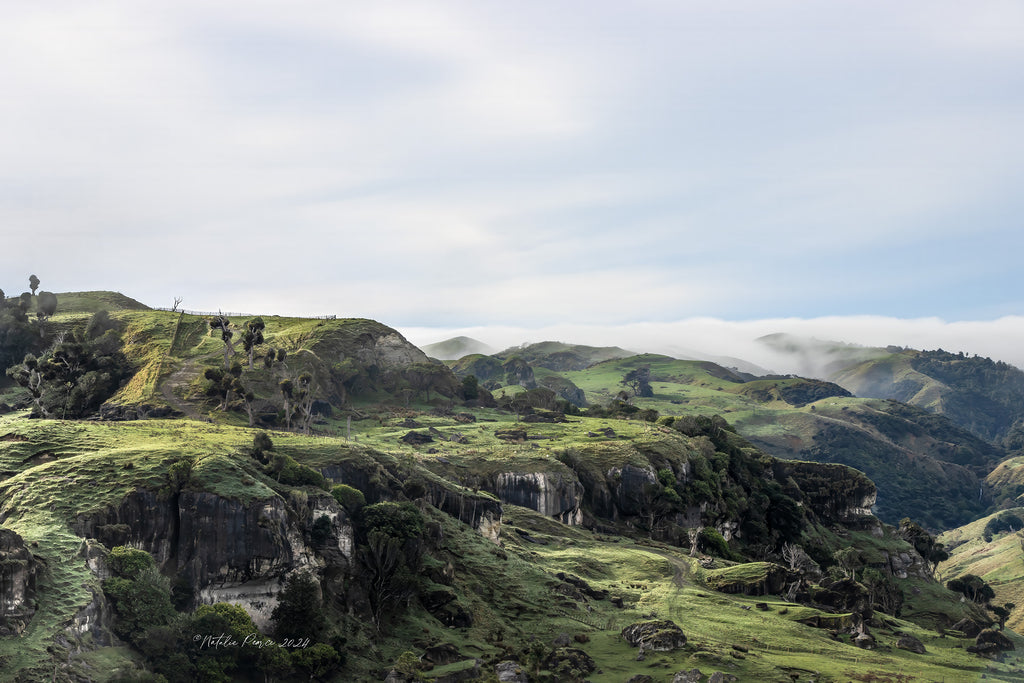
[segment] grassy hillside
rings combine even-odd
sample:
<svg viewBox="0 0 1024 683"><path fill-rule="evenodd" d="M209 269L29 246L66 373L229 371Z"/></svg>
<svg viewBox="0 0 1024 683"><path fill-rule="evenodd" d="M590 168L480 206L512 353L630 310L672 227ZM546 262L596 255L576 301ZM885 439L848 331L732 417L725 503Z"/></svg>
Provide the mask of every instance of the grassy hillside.
<svg viewBox="0 0 1024 683"><path fill-rule="evenodd" d="M632 397L630 402L640 409L653 409L664 415L723 415L741 434L766 451L779 457L844 463L867 473L880 488L876 513L891 524L908 515L934 529L950 528L974 518L988 509L993 499L986 493L979 499L985 476L1003 456L1003 452L941 417L894 402L850 397L841 387L825 382L792 377L753 379L708 362L678 360L663 356L648 354L604 362L581 371L559 373L583 389L590 404L605 405L627 387L621 383L626 373L639 367L649 368L653 397Z"/></svg>
<svg viewBox="0 0 1024 683"><path fill-rule="evenodd" d="M791 672L818 680L870 680L910 673L924 680L969 680L986 671L988 680L1012 680L1015 661L983 663L963 650L963 640L945 637L909 621L887 616L871 629L880 647L868 652L801 622L818 617L833 619L835 615L773 596L747 597L714 591L704 585L719 570L709 569L683 549L634 537L616 536L561 524L528 509L506 504L500 547L433 507L424 509L445 540L444 555L457 565L455 588L460 603L473 615L472 627L449 629L415 605L381 637L337 615L339 627L347 629L351 652L347 668L330 680L378 680L380 669L410 649L417 653L429 643L449 643L465 657L494 662L538 642L546 647L562 632L586 641L574 644L593 658L597 668L587 680L618 682L643 673L664 681L680 670L724 671L744 680L788 680ZM0 417L0 459L6 476L0 488L4 526L23 536L47 568L39 587L40 607L28 630L17 638L0 640L0 659L8 671L21 670L28 680L50 680L52 665L39 666L54 653L60 657L62 675L74 673L95 681L136 669L140 657L121 646L78 651L51 648L72 615L88 604L99 583L86 567L72 526L81 515L112 505L135 488L166 488L176 463L190 463L187 487L242 501L293 496L261 471L246 452L252 430L177 420L97 423L26 420L18 416ZM366 449L370 429L358 446L339 438L310 438L274 432L274 448L305 464L322 468L354 458L376 460L389 467L403 459L410 471L449 456L454 466L485 474L486 467L516 466L532 470L543 455L523 446L479 443L459 453L427 454L397 444L383 432L376 438L393 453ZM654 616L675 620L690 639L681 651L649 654L643 662L618 633L627 625ZM567 573L623 601L622 609L606 600L576 597L557 576ZM926 645L927 657L894 647L902 634L914 635ZM642 449L643 427L612 420L629 446L635 436ZM566 430L561 439L577 439L589 421ZM449 669L440 667L424 675L429 679ZM99 661L107 669L101 674L94 668Z"/></svg>
<svg viewBox="0 0 1024 683"><path fill-rule="evenodd" d="M972 513L978 475L997 456L936 416L884 401L851 398L835 384L790 377L755 378L709 363L652 355L613 357L621 350L546 344L528 348L538 383L557 377L572 383L598 411L562 413L528 403L546 390L498 385L499 401L524 400L509 411L482 395L466 397L463 383L387 327L372 320L316 320L269 316L253 369L239 367L226 402L211 377L223 374L226 345L207 317L124 306L110 308L114 337L135 372L102 408L107 420L30 420L26 409L0 416L0 537L10 548L0 551L0 626L15 631L0 640L0 671L18 673L21 681L146 679L145 668L179 681L213 662L193 649L178 659L145 643L170 641L196 620L200 603L233 602L270 629L285 580L305 572L316 578L319 598L306 609L326 616L317 653L345 656L316 673L306 653L285 659L279 680L379 681L396 665L414 680L442 680L481 661L481 680L490 680L498 661L515 660L537 681L623 681L642 674L664 682L691 668L760 680L1019 680L1017 658L982 659L966 650L975 641L939 632L965 616L985 617L932 580L911 543L863 511L876 489L867 478L842 466L778 461L756 447L826 464L857 455L865 472L887 460L891 482L879 476L880 508L893 518L930 498L935 520ZM179 595L177 621L128 637L134 647L108 639L125 617L104 587L111 548L124 544L147 551ZM652 619L672 619L687 636L685 647L640 657L621 635L625 626ZM92 307L117 298L90 292L43 324L43 334L77 339L93 321ZM366 509L393 502L422 523L403 543L382 540ZM652 396L630 398L632 411L614 407L626 372L648 368ZM307 381L312 434L285 427ZM416 569L391 583L377 581L383 568L405 564ZM237 352L227 360L248 366L239 343L246 319L231 320ZM922 642L927 654L914 654L898 644L909 635ZM4 395L27 409L32 403L22 388ZM380 585L399 591L386 609L373 606L387 594ZM225 669L217 680L246 679L241 669ZM641 410L681 419L638 420ZM260 360L269 348L285 351L268 364ZM265 430L250 429L247 407ZM260 433L273 441L256 449ZM424 663L440 649L443 661Z"/></svg>
<svg viewBox="0 0 1024 683"><path fill-rule="evenodd" d="M1017 435L1024 413L1024 372L1007 364L980 357L942 351L903 350L884 357L853 365L833 374L832 379L859 396L895 399L943 415L981 438L1017 449L1024 446L1024 441Z"/></svg>
<svg viewBox="0 0 1024 683"><path fill-rule="evenodd" d="M1024 536L1020 519L1024 514L1024 508L1011 508L985 517L962 527L943 533L938 539L946 545L951 557L940 565L937 575L944 582L968 574L973 574L982 578L990 585L995 593L992 604L1001 605L1008 602L1016 605L1007 623L1008 628L1020 630L1024 625ZM992 532L993 521L1008 517L1012 521L999 531Z"/></svg>

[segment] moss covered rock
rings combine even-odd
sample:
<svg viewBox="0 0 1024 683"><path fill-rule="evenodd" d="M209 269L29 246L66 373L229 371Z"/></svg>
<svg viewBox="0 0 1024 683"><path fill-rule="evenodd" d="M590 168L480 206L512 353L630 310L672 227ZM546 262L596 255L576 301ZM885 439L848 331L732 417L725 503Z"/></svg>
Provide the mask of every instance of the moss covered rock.
<svg viewBox="0 0 1024 683"><path fill-rule="evenodd" d="M621 633L623 637L630 645L648 650L661 651L669 651L682 648L685 644L687 639L680 627L670 620L652 620L648 621L638 622L624 628Z"/></svg>

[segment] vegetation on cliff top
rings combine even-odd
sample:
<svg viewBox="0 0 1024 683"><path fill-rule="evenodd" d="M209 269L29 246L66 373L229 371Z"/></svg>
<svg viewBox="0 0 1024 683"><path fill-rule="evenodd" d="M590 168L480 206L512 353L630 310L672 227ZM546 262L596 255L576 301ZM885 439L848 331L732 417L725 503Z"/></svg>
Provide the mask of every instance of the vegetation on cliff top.
<svg viewBox="0 0 1024 683"><path fill-rule="evenodd" d="M20 637L0 641L0 663L26 680L93 676L100 660L112 677L140 675L144 667L171 677L209 665L224 675L244 675L238 658L213 661L190 649L177 669L133 632L136 651L96 646L65 628L104 589L86 565L104 554L74 533L110 517L122 502L142 491L164 504L189 494L260 512L258 535L302 558L275 571L278 580L312 571L320 590L305 609L324 618L314 647L288 658L263 662L265 672L330 680L379 680L391 668L426 681L482 660L489 671L502 659L514 659L537 680L617 681L696 668L767 680L883 680L908 672L931 681L984 671L990 680L1013 680L1014 659L980 660L963 647L972 642L938 632L965 617L987 624L985 614L930 578L931 566L903 531L883 526L861 509L875 489L864 475L834 464L777 461L739 435L743 434L792 453L828 461L843 449L821 450L822 423L841 423L864 442L886 444L880 455L917 455L922 444L933 453L926 466L971 486L997 456L956 431L902 407L852 398L836 385L790 377L754 378L718 366L648 355L591 362L606 350L538 344L536 369L521 354L500 363L493 397L482 384L471 388L378 322L358 320L309 320L264 316L263 342L233 375L244 389L216 396L208 370L222 371L234 341L205 317L124 306L108 313L135 374L107 401L105 414L120 421L29 420L23 411L0 417L0 517L40 561L36 612ZM238 616L227 606L199 613L194 592L210 586L179 584L206 571L193 563L182 569L167 539L136 537L131 524L105 524L102 538L126 538L158 554L166 576L182 590L177 606L189 624ZM631 623L656 617L675 620L689 636L685 648L640 659L618 634ZM90 301L114 299L84 294L75 311L60 308L46 323L66 334L78 334L94 319ZM547 389L521 385L558 376L585 393L588 411ZM123 633L130 619L117 607L136 587L114 582L109 591ZM555 646L570 635L595 666ZM313 401L283 389L303 375ZM296 410L307 410L312 435L296 434ZM261 582L269 557L253 558L247 572ZM909 634L925 645L927 657L898 644ZM853 643L869 630L875 649L865 650ZM946 520L953 513L938 507L926 524ZM988 528L995 541L1010 534L996 523ZM10 390L5 395L27 408L31 399ZM245 319L230 322L241 336ZM628 386L631 372L645 381Z"/></svg>

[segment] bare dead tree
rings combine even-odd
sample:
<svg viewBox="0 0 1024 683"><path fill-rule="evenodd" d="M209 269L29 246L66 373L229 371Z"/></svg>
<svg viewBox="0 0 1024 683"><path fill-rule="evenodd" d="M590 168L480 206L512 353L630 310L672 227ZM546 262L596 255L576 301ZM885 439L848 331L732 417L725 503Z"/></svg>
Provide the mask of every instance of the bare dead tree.
<svg viewBox="0 0 1024 683"><path fill-rule="evenodd" d="M173 305L170 310L172 312L177 312L178 307L182 301L182 297L174 297L174 301Z"/></svg>

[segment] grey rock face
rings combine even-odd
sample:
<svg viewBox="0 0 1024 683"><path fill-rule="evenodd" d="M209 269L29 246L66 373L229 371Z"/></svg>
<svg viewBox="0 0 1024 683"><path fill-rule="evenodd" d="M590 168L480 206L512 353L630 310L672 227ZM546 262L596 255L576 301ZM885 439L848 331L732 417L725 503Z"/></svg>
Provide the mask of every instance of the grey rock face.
<svg viewBox="0 0 1024 683"><path fill-rule="evenodd" d="M9 529L0 529L0 635L13 635L21 633L35 612L34 600L39 565L19 534Z"/></svg>
<svg viewBox="0 0 1024 683"><path fill-rule="evenodd" d="M670 651L683 647L686 642L686 637L680 627L670 620L653 620L651 621L638 622L624 628L621 633L623 637L629 644L647 651Z"/></svg>

